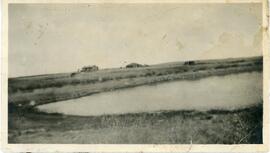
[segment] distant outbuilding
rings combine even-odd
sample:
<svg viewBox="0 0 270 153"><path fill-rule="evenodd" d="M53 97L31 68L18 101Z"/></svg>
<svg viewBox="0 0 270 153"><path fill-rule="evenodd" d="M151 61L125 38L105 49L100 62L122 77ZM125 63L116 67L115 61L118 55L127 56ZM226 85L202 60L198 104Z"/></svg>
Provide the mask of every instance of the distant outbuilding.
<svg viewBox="0 0 270 153"><path fill-rule="evenodd" d="M184 62L184 65L194 65L195 63L195 61L188 61Z"/></svg>
<svg viewBox="0 0 270 153"><path fill-rule="evenodd" d="M134 68L143 67L147 67L149 65L144 65L136 63L131 63L127 65L126 64L126 68Z"/></svg>
<svg viewBox="0 0 270 153"><path fill-rule="evenodd" d="M99 66L93 65L89 66L85 66L79 71L82 72L89 72L98 71L99 68L97 67Z"/></svg>

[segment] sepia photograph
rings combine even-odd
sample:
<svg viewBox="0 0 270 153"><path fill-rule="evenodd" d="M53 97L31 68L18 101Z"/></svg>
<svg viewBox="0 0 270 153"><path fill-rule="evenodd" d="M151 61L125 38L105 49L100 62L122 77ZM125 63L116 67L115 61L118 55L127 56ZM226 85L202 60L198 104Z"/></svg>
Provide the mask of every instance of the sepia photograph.
<svg viewBox="0 0 270 153"><path fill-rule="evenodd" d="M8 144L147 144L219 144L223 145L244 144L264 144L263 124L264 102L263 92L264 88L263 19L263 3L107 3L8 3L8 37L7 134Z"/></svg>

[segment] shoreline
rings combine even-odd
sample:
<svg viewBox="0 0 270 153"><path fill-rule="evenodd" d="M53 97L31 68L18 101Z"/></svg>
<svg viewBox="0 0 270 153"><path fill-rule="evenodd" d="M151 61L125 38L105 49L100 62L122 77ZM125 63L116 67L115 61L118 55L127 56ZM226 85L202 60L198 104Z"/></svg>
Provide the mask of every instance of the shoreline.
<svg viewBox="0 0 270 153"><path fill-rule="evenodd" d="M83 97L89 95L102 92L107 92L145 85L150 85L182 80L197 80L212 76L224 76L233 74L258 72L262 72L262 58L258 58L251 60L244 59L237 61L208 63L193 65L162 65L162 67L157 66L149 70L149 68L125 69L124 73L120 71L116 72L107 71L94 73L85 73L72 77L66 77L38 78L26 80L20 80L8 88L15 87L19 90L9 90L8 123L8 143L65 144L161 144L188 144L192 138L194 144L262 144L262 118L263 106L262 102L242 108L233 110L219 109L213 109L205 111L195 110L172 110L149 112L118 114L94 116L84 116L68 115L57 113L48 113L37 110L36 106L43 104L52 103L62 99L65 100ZM54 83L63 83L63 86L56 87ZM100 76L104 78L108 77L108 80L98 80ZM86 82L89 80L96 80L95 82ZM27 89L29 87L37 87L30 90ZM27 90L20 90L21 86ZM72 83L74 80L79 82ZM35 104L31 104L34 100Z"/></svg>
<svg viewBox="0 0 270 153"><path fill-rule="evenodd" d="M71 144L75 143L92 144L124 144L136 144L140 143L149 144L158 143L162 144L167 143L176 144L178 143L185 144L189 143L191 135L194 139L194 144L216 144L220 143L229 144L262 144L262 103L248 107L235 110L213 110L205 111L189 110L167 111L147 113L138 113L111 115L93 116L76 116L60 114L51 114L40 112L19 109L18 111L9 112L9 137L8 139L9 143L53 143L67 143Z"/></svg>
<svg viewBox="0 0 270 153"><path fill-rule="evenodd" d="M178 64L176 67L170 66L160 68L158 67L152 68L150 67L134 69L127 69L122 72L113 73L109 71L102 74L98 74L102 72L92 73L84 73L79 75L75 77L71 77L66 80L56 79L49 82L66 81L61 87L56 87L54 86L48 87L48 82L44 81L44 88L35 88L31 90L20 90L20 86L22 87L26 85L23 81L20 85L20 82L16 84L18 91L10 91L13 84L9 85L9 104L21 107L22 108L33 107L44 104L60 101L79 98L103 92L107 92L122 89L135 87L145 85L149 85L172 81L189 80L196 80L211 76L223 76L227 75L247 72L262 71L262 58L256 58L258 59L234 61L228 62L226 64L222 63L217 64L216 63L207 63L195 65L183 65L179 67ZM40 83L40 81L33 81L29 80L29 85L37 83ZM98 81L92 82L86 82L90 79L95 79ZM72 80L79 81L79 83L73 84ZM100 80L100 77L105 78ZM120 79L119 76L123 76ZM105 79L107 76L107 80Z"/></svg>

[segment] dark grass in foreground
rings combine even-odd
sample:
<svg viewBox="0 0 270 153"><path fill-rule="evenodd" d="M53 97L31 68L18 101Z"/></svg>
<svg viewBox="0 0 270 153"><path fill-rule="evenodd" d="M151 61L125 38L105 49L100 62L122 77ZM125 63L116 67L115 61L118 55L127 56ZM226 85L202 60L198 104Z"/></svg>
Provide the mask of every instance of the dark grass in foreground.
<svg viewBox="0 0 270 153"><path fill-rule="evenodd" d="M127 114L119 115L109 115L84 117L76 116L69 116L57 114L48 114L28 110L24 111L13 108L9 111L9 143L66 143L75 143L79 144L83 143L106 144L190 144L191 142L194 144L262 144L262 104L251 107L232 111L220 110L213 110L205 112L197 111L169 111L150 113Z"/></svg>

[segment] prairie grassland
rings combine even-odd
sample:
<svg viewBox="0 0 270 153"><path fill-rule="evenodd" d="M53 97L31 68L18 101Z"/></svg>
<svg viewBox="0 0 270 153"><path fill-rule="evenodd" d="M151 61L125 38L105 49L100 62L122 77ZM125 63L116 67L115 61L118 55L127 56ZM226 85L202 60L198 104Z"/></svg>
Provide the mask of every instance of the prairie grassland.
<svg viewBox="0 0 270 153"><path fill-rule="evenodd" d="M187 144L191 143L195 144L258 144L262 143L262 103L248 108L244 108L237 110L216 110L206 111L190 110L168 111L115 115L91 116L74 116L59 114L50 114L38 112L35 106L58 101L82 97L101 92L105 92L125 88L131 88L137 86L184 79L193 80L216 75L225 75L236 73L258 71L262 71L262 57L256 57L252 58L246 58L219 60L195 61L195 64L188 65L183 62L178 62L161 64L138 68L123 68L105 69L89 73L78 73L71 76L71 73L55 74L14 78L9 78L8 93L8 101L9 105L8 118L8 143L91 143L96 144L100 143L111 144Z"/></svg>
<svg viewBox="0 0 270 153"><path fill-rule="evenodd" d="M74 75L70 73L23 77L17 78L10 78L8 88L8 101L14 105L24 107L35 107L33 106L64 100L72 99L90 95L101 92L110 91L118 89L127 88L143 85L175 80L188 79L192 80L214 75L225 75L233 73L237 73L253 71L262 71L262 57L255 57L253 58L230 59L222 60L215 60L195 61L195 64L189 65L184 64L184 62L178 62L154 65L148 67L132 68L119 68L99 70L100 71L85 73L78 73Z"/></svg>
<svg viewBox="0 0 270 153"><path fill-rule="evenodd" d="M87 117L73 116L69 116L58 114L47 114L30 110L13 110L9 112L9 128L8 132L9 138L9 143L80 143L84 144L88 143L97 144L101 143L110 144L188 144L192 142L194 144L258 144L262 143L262 104L233 111L219 110L213 110L205 112L190 110L144 113L132 114L114 115L92 116Z"/></svg>

